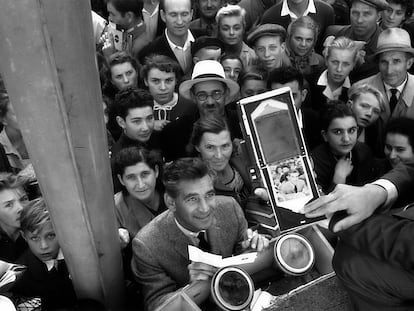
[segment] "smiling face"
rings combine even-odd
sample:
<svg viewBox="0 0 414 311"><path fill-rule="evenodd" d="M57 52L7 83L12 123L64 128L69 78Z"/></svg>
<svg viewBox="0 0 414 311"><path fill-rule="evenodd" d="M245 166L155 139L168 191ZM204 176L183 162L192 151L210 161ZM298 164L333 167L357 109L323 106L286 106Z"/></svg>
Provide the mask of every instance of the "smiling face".
<svg viewBox="0 0 414 311"><path fill-rule="evenodd" d="M258 58L263 64L267 71L269 71L275 68L280 64L281 60L282 54L285 50L285 43L280 41L281 40L279 36L264 36L257 39L255 45L255 51Z"/></svg>
<svg viewBox="0 0 414 311"><path fill-rule="evenodd" d="M206 116L213 114L224 115L224 111L226 94L227 90L225 86L222 82L218 81L203 81L205 82L200 82L194 85L192 95L193 99L197 104L199 112L201 117Z"/></svg>
<svg viewBox="0 0 414 311"><path fill-rule="evenodd" d="M233 149L232 143L229 131L225 130L217 134L205 132L202 136L199 145L195 147L200 154L202 159L206 162L211 169L217 172L221 172L229 165L229 161L231 157Z"/></svg>
<svg viewBox="0 0 414 311"><path fill-rule="evenodd" d="M161 18L166 24L167 31L170 37L182 38L186 36L192 19L193 10L191 8L191 0L164 0L164 10L161 10Z"/></svg>
<svg viewBox="0 0 414 311"><path fill-rule="evenodd" d="M135 69L130 62L125 62L125 63L113 65L110 70L111 72L111 80L112 82L119 91L123 90L129 87L137 87L138 75Z"/></svg>
<svg viewBox="0 0 414 311"><path fill-rule="evenodd" d="M303 56L307 54L312 50L315 40L315 35L313 30L308 28L301 27L297 27L294 31L290 38L290 46L295 54L301 56Z"/></svg>
<svg viewBox="0 0 414 311"><path fill-rule="evenodd" d="M33 231L35 232L25 231L23 234L23 236L27 242L29 247L32 252L38 259L42 261L46 261L56 259L60 248L58 240L55 233L54 229L50 220L48 220L42 225L40 229Z"/></svg>
<svg viewBox="0 0 414 311"><path fill-rule="evenodd" d="M182 226L191 231L196 232L207 229L213 224L213 213L216 205L214 188L213 186L213 182L210 176L207 175L199 179L193 180L184 180L179 182L178 187L178 195L175 199L166 194L165 195L165 202L168 207L174 214L176 219Z"/></svg>
<svg viewBox="0 0 414 311"><path fill-rule="evenodd" d="M357 125L356 121L354 117L348 116L349 117L337 118L333 119L330 124L327 130L322 132L323 137L325 141L329 144L331 151L334 155L342 157L348 155L351 151L355 145L357 140Z"/></svg>
<svg viewBox="0 0 414 311"><path fill-rule="evenodd" d="M412 56L407 53L399 51L387 51L379 55L379 68L383 81L387 84L393 87L397 87L403 83L407 76L407 72L410 68L413 62Z"/></svg>
<svg viewBox="0 0 414 311"><path fill-rule="evenodd" d="M343 49L333 48L330 52L329 56L327 57L326 62L328 73L327 72L328 77L328 81L335 85L342 85L353 69L355 64L355 51L347 49Z"/></svg>
<svg viewBox="0 0 414 311"><path fill-rule="evenodd" d="M392 2L389 2L389 8L386 10L382 11L381 15L382 17L382 26L386 28L396 27L400 27L405 20L406 18L406 8L404 8L401 4L397 4Z"/></svg>
<svg viewBox="0 0 414 311"><path fill-rule="evenodd" d="M138 141L142 143L146 143L150 138L154 128L154 122L153 109L150 107L144 107L140 108L134 108L128 110L128 114L124 120L121 116L117 116L117 120L118 124L124 131L127 136L132 139Z"/></svg>
<svg viewBox="0 0 414 311"><path fill-rule="evenodd" d="M229 17L224 17L220 20L219 27L219 33L220 37L225 44L232 46L238 45L242 42L244 33L244 28L241 16L227 16Z"/></svg>
<svg viewBox="0 0 414 311"><path fill-rule="evenodd" d="M400 163L406 163L414 160L414 154L413 147L410 143L408 137L404 135L396 133L387 133L385 143L384 152L386 157L389 161L392 167L396 166Z"/></svg>
<svg viewBox="0 0 414 311"><path fill-rule="evenodd" d="M144 81L145 85L148 87L149 91L153 97L156 102L161 105L165 104L171 101L173 97L174 91L176 84L176 74L173 72L160 71L158 68L152 68L148 73L148 77Z"/></svg>
<svg viewBox="0 0 414 311"><path fill-rule="evenodd" d="M357 119L358 126L363 128L367 127L377 121L379 117L381 112L380 103L378 99L374 94L369 92L365 93L361 93L352 103L352 109Z"/></svg>
<svg viewBox="0 0 414 311"><path fill-rule="evenodd" d="M20 227L20 218L23 208L19 200L18 190L13 189L5 189L0 192L0 226L4 231L8 232L17 231Z"/></svg>
<svg viewBox="0 0 414 311"><path fill-rule="evenodd" d="M153 169L143 162L140 162L134 165L126 167L122 176L118 174L118 178L120 182L126 189L131 196L143 202L149 202L153 199L155 191L156 181L158 174L158 168Z"/></svg>

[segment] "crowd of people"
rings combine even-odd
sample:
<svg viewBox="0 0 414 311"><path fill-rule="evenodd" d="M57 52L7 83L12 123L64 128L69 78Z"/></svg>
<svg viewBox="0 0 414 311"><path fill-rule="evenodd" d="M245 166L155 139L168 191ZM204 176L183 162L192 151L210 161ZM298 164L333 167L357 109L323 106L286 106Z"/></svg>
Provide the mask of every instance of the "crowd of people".
<svg viewBox="0 0 414 311"><path fill-rule="evenodd" d="M413 211L406 205L414 201L414 76L410 73L414 62L412 2L408 0L166 0L93 0L91 14L101 86L114 191L114 204L126 282L131 303L136 308L154 309L187 284L210 279L218 269L207 264L189 261L187 246L192 245L225 257L251 250L261 251L269 246L269 239L280 233L261 229L260 222L247 212L250 203L266 212L270 209L265 192L254 190L264 185L252 178L248 169L255 164L245 145L238 104L240 99L285 87L290 87L299 126L313 165L316 182L320 187L322 196L305 207L306 217L327 216L330 220L330 229L336 233L334 264L335 271L348 292L355 310L407 310L414 307L414 249L410 241L413 231ZM46 205L42 198L13 106L3 85L0 92L0 261L24 264L27 268L6 292L0 292L10 298L18 310L54 310L66 306L80 311L85 301L77 299ZM272 177L278 193L285 199L308 193L307 178L296 162L274 167ZM105 310L95 304L94 310Z"/></svg>

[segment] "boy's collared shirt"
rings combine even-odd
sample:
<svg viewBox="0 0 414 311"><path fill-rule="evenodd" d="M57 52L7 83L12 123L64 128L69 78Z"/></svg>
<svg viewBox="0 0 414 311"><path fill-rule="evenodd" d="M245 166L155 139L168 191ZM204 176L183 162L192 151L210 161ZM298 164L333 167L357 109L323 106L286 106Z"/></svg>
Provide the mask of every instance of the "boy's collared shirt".
<svg viewBox="0 0 414 311"><path fill-rule="evenodd" d="M43 261L43 262L46 266L48 271L51 271L54 267L57 268L58 261L60 260L64 260L64 257L61 249L60 248L57 257L54 259L49 260L47 261Z"/></svg>
<svg viewBox="0 0 414 311"><path fill-rule="evenodd" d="M317 81L317 85L321 86L325 86L323 93L328 99L333 100L338 100L340 95L341 95L343 87L348 88L352 87L351 86L351 85L349 77L346 77L345 81L344 81L343 85L335 90L333 90L329 87L328 82L327 74L327 70L325 70L321 75Z"/></svg>

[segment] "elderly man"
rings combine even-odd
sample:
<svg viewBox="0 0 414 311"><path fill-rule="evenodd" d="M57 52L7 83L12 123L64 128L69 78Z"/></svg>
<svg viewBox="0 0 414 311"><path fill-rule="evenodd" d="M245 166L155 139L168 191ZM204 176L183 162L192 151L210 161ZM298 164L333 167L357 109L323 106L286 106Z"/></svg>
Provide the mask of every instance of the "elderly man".
<svg viewBox="0 0 414 311"><path fill-rule="evenodd" d="M414 58L414 50L411 46L411 42L409 34L404 30L400 28L390 28L385 30L379 35L376 53L380 72L357 83L365 83L376 87L382 94L385 99L385 110L381 112L380 118L385 123L391 118L404 116L405 117L414 118L414 76L407 72L413 64Z"/></svg>
<svg viewBox="0 0 414 311"><path fill-rule="evenodd" d="M160 54L168 56L179 63L183 73L186 74L191 70L192 66L191 44L194 40L193 34L189 29L190 23L192 19L193 13L191 6L191 0L160 0L160 12L162 20L165 22L166 26L165 32L144 48L139 55L140 64L145 64L145 58L153 54Z"/></svg>
<svg viewBox="0 0 414 311"><path fill-rule="evenodd" d="M153 310L173 293L189 283L200 280L207 280L212 277L217 268L203 263L195 262L190 262L188 254L188 245L194 245L227 258L236 252L248 249L254 249L260 251L268 246L268 240L260 235L252 235L240 207L233 198L214 195L213 180L205 163L200 158L183 158L165 166L163 182L166 190L164 200L169 209L153 220L137 234L133 241L133 257L132 264L133 272L142 289L146 310Z"/></svg>
<svg viewBox="0 0 414 311"><path fill-rule="evenodd" d="M350 25L346 26L338 25L334 25L327 28L325 35L325 37L332 35L336 37L344 36L357 41L363 41L366 43L364 49L366 53L365 58L365 63L361 66L357 66L351 75L351 80L356 81L360 79L365 78L374 73L377 72L377 65L373 57L375 53L380 29L377 23L381 15L381 12L389 7L388 3L384 0L353 0L350 12Z"/></svg>
<svg viewBox="0 0 414 311"><path fill-rule="evenodd" d="M167 125L163 130L161 138L164 154L167 160L173 160L186 155L186 147L190 139L194 122L201 116L216 114L226 117L233 137L241 138L242 136L238 121L238 117L226 108L226 104L239 92L239 85L234 81L225 78L224 70L221 64L216 61L211 60L197 61L192 74L192 79L182 82L179 89L179 93L181 97L191 100L197 105L198 111L198 115L194 116L184 116L175 122Z"/></svg>

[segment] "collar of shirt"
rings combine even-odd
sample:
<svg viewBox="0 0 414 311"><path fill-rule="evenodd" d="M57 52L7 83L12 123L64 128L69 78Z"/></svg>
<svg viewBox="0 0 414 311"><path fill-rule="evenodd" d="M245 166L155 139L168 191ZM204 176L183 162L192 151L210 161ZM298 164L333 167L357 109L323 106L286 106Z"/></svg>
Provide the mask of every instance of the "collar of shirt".
<svg viewBox="0 0 414 311"><path fill-rule="evenodd" d="M195 41L195 40L190 30L187 31L187 38L183 46L183 47L177 45L171 41L168 35L167 28L165 29L165 33L168 43L173 51L176 49L179 49L185 51L191 47L191 43Z"/></svg>
<svg viewBox="0 0 414 311"><path fill-rule="evenodd" d="M283 0L281 12L281 16L284 16L288 15L293 19L297 19L298 17L297 15L290 10L288 5L287 0ZM303 16L307 16L310 13L316 13L316 8L313 0L309 0L308 6L303 14Z"/></svg>
<svg viewBox="0 0 414 311"><path fill-rule="evenodd" d="M63 260L64 258L63 254L61 249L60 249L58 254L56 258L47 261L43 261L43 262L46 266L48 271L52 270L53 268L54 266L55 268L58 260Z"/></svg>
<svg viewBox="0 0 414 311"><path fill-rule="evenodd" d="M144 7L142 10L143 15L147 15L149 17L154 17L159 11L159 3L158 3L152 13L148 12Z"/></svg>
<svg viewBox="0 0 414 311"><path fill-rule="evenodd" d="M130 28L126 31L129 34L134 32L138 30L143 26L145 26L143 21L141 21L141 22Z"/></svg>
<svg viewBox="0 0 414 311"><path fill-rule="evenodd" d="M331 100L335 100L338 99L341 94L343 86L344 87L349 89L351 85L349 77L346 78L342 86L334 90L331 89L328 84L327 71L326 69L321 75L317 81L317 85L321 86L325 86L323 93L327 98Z"/></svg>
<svg viewBox="0 0 414 311"><path fill-rule="evenodd" d="M191 241L199 243L198 242L198 234L201 232L205 232L205 230L202 230L198 232L193 232L185 228L178 222L176 218L174 218L176 224L180 231L183 232L184 235L190 238Z"/></svg>
<svg viewBox="0 0 414 311"><path fill-rule="evenodd" d="M173 94L173 97L171 101L167 103L162 105L158 103L154 100L154 105L153 109L156 110L171 110L177 105L178 99L178 95L175 91Z"/></svg>
<svg viewBox="0 0 414 311"><path fill-rule="evenodd" d="M400 94L402 94L403 91L406 84L408 80L408 75L407 75L404 81L397 87L393 87L389 85L384 82L384 88L385 88L388 99L390 99L391 95L391 91L390 90L394 88L398 90L397 95L398 98Z"/></svg>

